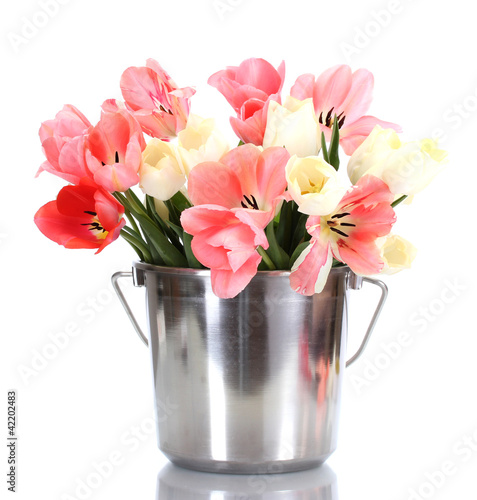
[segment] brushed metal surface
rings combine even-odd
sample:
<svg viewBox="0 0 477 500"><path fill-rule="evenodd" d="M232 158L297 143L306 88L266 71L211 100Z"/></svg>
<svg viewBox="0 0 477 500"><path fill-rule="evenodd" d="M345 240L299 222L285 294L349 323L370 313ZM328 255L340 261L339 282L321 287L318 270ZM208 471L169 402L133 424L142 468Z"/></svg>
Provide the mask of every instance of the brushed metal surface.
<svg viewBox="0 0 477 500"><path fill-rule="evenodd" d="M346 360L348 267L333 269L323 292L310 297L301 296L290 289L288 272L259 272L246 289L234 299L220 299L213 294L210 282L210 272L206 270L164 268L136 262L133 272L146 287L146 299L149 322L149 347L153 371L159 448L172 462L184 467L203 471L231 473L277 473L303 470L322 464L336 448L342 379Z"/></svg>

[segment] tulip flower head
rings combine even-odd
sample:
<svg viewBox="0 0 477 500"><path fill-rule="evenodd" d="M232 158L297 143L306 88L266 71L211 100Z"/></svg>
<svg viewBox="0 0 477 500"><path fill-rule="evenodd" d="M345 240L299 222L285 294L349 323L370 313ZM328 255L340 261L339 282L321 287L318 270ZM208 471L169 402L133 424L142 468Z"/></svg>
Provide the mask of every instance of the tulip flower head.
<svg viewBox="0 0 477 500"><path fill-rule="evenodd" d="M357 274L375 274L380 272L384 266L380 251L376 243L376 239L389 233L395 220L395 214L391 204L394 197L384 182L369 175L364 177L344 196L336 209L327 216L310 216L306 224L307 230L312 237L309 245L301 254L293 265L290 280L293 289L302 295L311 295L322 291L332 265L333 257L346 264Z"/></svg>
<svg viewBox="0 0 477 500"><path fill-rule="evenodd" d="M391 128L401 132L400 126L374 117L365 115L371 103L374 80L372 73L364 69L359 69L353 73L349 65L339 65L331 68L323 73L315 80L314 76L309 74L300 75L291 90L291 96L301 100L309 98L313 98L314 107L318 120L328 142L330 141L332 127L336 116L340 132L340 143L346 155L351 155L370 133L375 125L379 124L384 128Z"/></svg>
<svg viewBox="0 0 477 500"><path fill-rule="evenodd" d="M58 176L69 182L77 184L81 178L92 176L86 167L85 158L85 147L86 137L92 126L85 116L75 107L71 105L65 105L61 111L56 115L55 119L43 122L39 131L40 138L45 155L47 159L41 166L37 174L38 176L42 171L46 171Z"/></svg>
<svg viewBox="0 0 477 500"><path fill-rule="evenodd" d="M212 287L218 297L227 298L235 296L247 285L256 273L261 257L256 247L269 248L264 229L273 218L278 204L283 200L286 187L285 168L289 155L283 148L270 148L264 151L255 146L248 144L236 148L223 157L220 162L207 162L198 165L190 172L188 190L193 206L182 213L181 222L185 231L193 236L192 249L199 262L211 269Z"/></svg>
<svg viewBox="0 0 477 500"><path fill-rule="evenodd" d="M124 191L140 182L138 172L142 164L142 152L145 147L145 143L140 125L129 111L120 103L114 100L108 100L103 104L101 118L99 122L89 134L86 144L86 161L96 183L111 192L118 191Z"/></svg>
<svg viewBox="0 0 477 500"><path fill-rule="evenodd" d="M277 68L262 58L248 58L237 66L228 66L209 77L207 82L222 94L235 111L229 123L242 144L232 149L213 117L202 118L190 112L190 100L196 91L191 87L179 87L157 62L149 58L144 66L126 68L119 82L124 102L109 98L102 104L100 120L93 126L77 108L68 104L53 119L41 123L40 138L46 159L37 172L47 171L71 183L59 192L57 199L42 206L35 216L35 223L48 238L68 248L93 248L100 252L120 235L132 246L141 263L178 268L210 269L212 291L220 298L232 298L244 290L258 271L289 271L292 290L308 296L322 291L331 268L346 265L357 275L390 274L409 267L416 253L412 244L390 232L395 220L394 207L422 190L442 168L447 156L431 138L403 143L398 135L401 127L366 114L371 103L374 80L372 73L362 68L354 72L346 65L337 65L318 75L302 74L281 102L286 69L283 61ZM347 169L341 169L341 149L349 156Z"/></svg>
<svg viewBox="0 0 477 500"><path fill-rule="evenodd" d="M75 249L92 249L96 248L98 253L120 236L121 228L125 225L125 221L122 217L125 208L119 203L105 190L96 186L90 180L84 180L77 186L66 186L60 190L56 200L50 202L39 209L34 218L36 225L45 236L66 248Z"/></svg>
<svg viewBox="0 0 477 500"><path fill-rule="evenodd" d="M238 67L231 66L214 74L209 78L208 83L218 89L232 106L237 113L237 117L231 117L230 122L235 134L245 143L251 143L257 145L262 145L265 132L269 103L275 101L280 102L280 97L285 75L285 65L283 61L277 69L263 59L253 58L244 61Z"/></svg>
<svg viewBox="0 0 477 500"><path fill-rule="evenodd" d="M168 140L173 137L186 126L190 107L189 100L196 91L189 87L179 88L163 68L154 59L148 59L145 67L129 67L122 75L120 85L126 105L133 113L145 132L150 136L164 140Z"/></svg>

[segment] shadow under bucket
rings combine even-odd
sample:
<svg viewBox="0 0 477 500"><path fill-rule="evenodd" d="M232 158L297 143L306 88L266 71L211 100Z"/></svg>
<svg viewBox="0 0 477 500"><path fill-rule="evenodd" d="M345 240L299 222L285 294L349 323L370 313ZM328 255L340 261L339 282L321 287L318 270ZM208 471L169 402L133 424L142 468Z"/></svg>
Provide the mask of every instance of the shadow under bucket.
<svg viewBox="0 0 477 500"><path fill-rule="evenodd" d="M292 290L289 283L289 272L275 271L258 272L244 291L232 299L219 299L212 291L209 270L167 268L136 262L131 273L115 273L113 284L138 333L149 347L152 362L159 449L175 464L199 471L231 473L281 473L308 469L322 464L336 449L342 380L345 366L358 358L364 348L386 298L387 288L381 281L356 276L346 267L332 269L324 290L312 296L302 296ZM360 288L363 280L378 285L383 292L365 337L357 353L346 363L348 290ZM145 286L149 336L147 340L141 331L120 289L118 279L132 275L136 286Z"/></svg>

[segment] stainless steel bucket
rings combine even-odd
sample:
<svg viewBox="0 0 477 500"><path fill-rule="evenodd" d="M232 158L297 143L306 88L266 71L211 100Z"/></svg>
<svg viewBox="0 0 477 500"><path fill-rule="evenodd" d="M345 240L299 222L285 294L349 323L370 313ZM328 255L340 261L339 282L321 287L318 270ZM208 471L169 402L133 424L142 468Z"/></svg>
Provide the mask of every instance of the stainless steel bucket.
<svg viewBox="0 0 477 500"><path fill-rule="evenodd" d="M362 280L377 284L382 290L381 298L360 349L347 363L354 361L364 348L384 302L387 292L386 286L378 280L357 277L347 267L332 269L324 291L308 298L294 292L289 285L289 272L259 272L243 292L233 299L219 299L211 292L210 271L161 267L136 262L131 273L115 273L113 284L137 331L149 348L153 371L159 449L175 464L200 471L232 473L277 473L303 470L322 464L336 448L342 382L346 361L348 290L360 288ZM120 288L118 279L132 275L136 286L145 286L149 335L147 339L141 331Z"/></svg>

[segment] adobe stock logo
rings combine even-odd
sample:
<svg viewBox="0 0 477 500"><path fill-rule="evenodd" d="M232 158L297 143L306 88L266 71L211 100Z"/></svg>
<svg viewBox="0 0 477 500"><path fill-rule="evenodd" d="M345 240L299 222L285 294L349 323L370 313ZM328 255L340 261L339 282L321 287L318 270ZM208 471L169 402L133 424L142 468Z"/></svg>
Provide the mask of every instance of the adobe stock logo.
<svg viewBox="0 0 477 500"><path fill-rule="evenodd" d="M405 351L410 349L418 339L418 334L422 334L443 315L463 296L468 289L467 284L460 283L457 279L451 280L445 278L442 288L435 297L425 304L421 304L417 309L408 319L409 327L405 330L398 332L393 339L380 343L380 351L372 357L366 357L348 378L354 387L358 395L372 384L402 356Z"/></svg>
<svg viewBox="0 0 477 500"><path fill-rule="evenodd" d="M340 43L340 47L341 51L349 64L355 55L359 55L364 50L377 38L393 23L395 18L407 9L407 5L412 3L415 0L389 0L386 4L381 6L378 10L372 10L369 14L368 21L361 25L355 26L354 33L349 41L344 41Z"/></svg>
<svg viewBox="0 0 477 500"><path fill-rule="evenodd" d="M237 7L242 4L244 0L214 0L213 5L216 12L221 21L223 21L229 12L234 12Z"/></svg>
<svg viewBox="0 0 477 500"><path fill-rule="evenodd" d="M23 46L28 44L43 28L47 26L51 18L55 17L60 10L60 6L68 4L71 0L39 0L38 3L39 9L28 17L22 16L20 20L21 25L18 32L8 32L7 37L15 54L18 53Z"/></svg>

